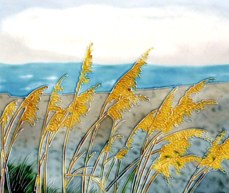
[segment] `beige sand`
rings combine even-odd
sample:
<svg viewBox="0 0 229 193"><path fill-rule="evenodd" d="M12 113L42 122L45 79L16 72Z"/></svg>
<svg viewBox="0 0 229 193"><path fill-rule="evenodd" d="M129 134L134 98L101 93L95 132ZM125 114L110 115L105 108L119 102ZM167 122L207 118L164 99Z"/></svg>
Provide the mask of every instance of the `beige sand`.
<svg viewBox="0 0 229 193"><path fill-rule="evenodd" d="M200 127L209 131L211 137L215 136L224 128L229 128L229 83L223 83L221 84L208 84L201 93L195 96L195 98L208 99L206 98L218 100L218 105L214 106L210 106L201 112L194 114L191 120L188 120L180 126L183 128L192 127ZM24 129L19 136L17 141L14 146L10 160L13 161L26 156L30 153L30 160L36 160L36 154L40 138L40 133L44 114L49 96L43 96L40 105L40 109L38 113L38 120L35 126L31 128L30 126L24 124ZM171 89L169 88L158 89L140 90L138 92L149 97L150 101L148 102L142 102L137 106L136 106L129 112L125 113L124 117L125 121L118 130L118 132L125 136L128 136L131 130L139 121L142 118L150 111L158 107L164 98ZM82 122L75 128L71 132L68 155L70 160L74 148L83 134L96 119L107 94L96 94L91 106L91 110L86 117L82 118ZM49 175L56 186L60 187L61 167L61 155L64 132L64 130L60 130L50 148L49 163L48 167ZM98 150L104 143L107 139L112 123L111 119L106 119L102 124L97 136L95 150ZM2 94L0 97L0 113L7 103L16 97L9 97L8 95ZM63 100L65 105L69 104L73 96L71 95L64 95ZM177 96L179 97L187 87L183 86L177 90ZM137 147L140 143L142 135L138 135L136 139L135 146ZM130 158L136 157L138 153L134 148ZM121 141L122 145L126 138L125 138ZM129 162L128 158L125 162ZM198 149L199 144L196 144Z"/></svg>

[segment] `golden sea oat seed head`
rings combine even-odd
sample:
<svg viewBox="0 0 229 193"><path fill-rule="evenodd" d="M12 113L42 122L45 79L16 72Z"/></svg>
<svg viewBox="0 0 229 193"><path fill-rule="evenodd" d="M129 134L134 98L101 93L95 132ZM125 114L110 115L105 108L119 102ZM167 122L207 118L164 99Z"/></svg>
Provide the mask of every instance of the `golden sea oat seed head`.
<svg viewBox="0 0 229 193"><path fill-rule="evenodd" d="M175 143L180 140L187 140L193 137L196 137L203 138L205 133L206 133L206 131L202 129L194 128L191 128L187 129L179 131L176 132L171 135L168 136L163 139L166 140L172 143L174 142Z"/></svg>
<svg viewBox="0 0 229 193"><path fill-rule="evenodd" d="M61 77L58 81L54 87L54 89L51 94L49 103L48 110L49 112L52 111L56 112L57 111L61 110L60 104L62 100L61 99L60 92L64 91L63 90L62 83L63 81L66 77L66 75L65 75Z"/></svg>
<svg viewBox="0 0 229 193"><path fill-rule="evenodd" d="M55 132L59 130L63 123L63 122L65 119L67 112L67 110L66 109L62 109L60 108L51 118L46 129L47 131L51 132Z"/></svg>
<svg viewBox="0 0 229 193"><path fill-rule="evenodd" d="M141 71L141 67L146 64L146 61L151 50L152 49L150 49L146 51L142 56L127 73L122 76L119 80L114 87L112 91L108 97L107 102L109 103L114 100L118 101L121 98L119 97L126 98L132 97L130 96L133 95L133 90L137 89L136 88L136 77L137 79L140 75Z"/></svg>
<svg viewBox="0 0 229 193"><path fill-rule="evenodd" d="M167 178L167 179L171 177L171 175L170 170L172 166L176 171L176 172L179 176L180 174L181 169L183 169L187 163L194 162L195 162L199 163L201 160L202 159L196 156L188 155L190 156L174 157L169 157L165 159L158 159L151 167L151 169L156 171L160 174L161 174Z"/></svg>
<svg viewBox="0 0 229 193"><path fill-rule="evenodd" d="M229 139L226 139L222 144L221 142L225 135L225 132L222 132L215 140L212 144L208 151L206 155L203 159L200 164L202 166L207 167L214 170L219 170L224 171L224 169L222 165L222 162L229 159L229 150L228 152L229 146Z"/></svg>
<svg viewBox="0 0 229 193"><path fill-rule="evenodd" d="M82 93L78 96L74 98L73 102L69 105L68 110L68 114L63 124L63 127L65 127L69 129L72 129L75 125L81 121L81 117L86 115L89 110L91 100L93 99L93 96L95 92L95 89L99 86L97 85L93 87Z"/></svg>
<svg viewBox="0 0 229 193"><path fill-rule="evenodd" d="M173 112L172 113L173 107L173 102L174 96L176 89L173 89L167 96L164 101L161 105L156 114L150 128L150 133L151 133L156 130L160 131L167 132L168 128L167 122L168 124L169 120L169 119Z"/></svg>
<svg viewBox="0 0 229 193"><path fill-rule="evenodd" d="M151 127L152 123L154 120L157 110L154 110L152 111L144 117L136 127L138 130L142 130L146 132L149 132Z"/></svg>
<svg viewBox="0 0 229 193"><path fill-rule="evenodd" d="M123 148L116 154L115 158L121 160L125 158L129 150L127 150L129 149L125 147Z"/></svg>
<svg viewBox="0 0 229 193"><path fill-rule="evenodd" d="M205 106L210 105L214 105L217 103L213 100L202 100L198 102L196 102L190 97L194 94L198 93L204 87L205 83L205 81L200 82L200 83L190 87L180 99L178 104L174 107L170 106L172 105L173 92L168 96L166 98L164 102L160 108L158 113L155 117L155 121L154 121L152 126L152 130L159 130L165 133L169 132L170 131L175 127L179 126L184 120L185 117L190 117L193 112L201 110L205 108Z"/></svg>
<svg viewBox="0 0 229 193"><path fill-rule="evenodd" d="M188 140L183 140L183 141L175 143L170 143L163 146L160 150L160 158L174 157L178 157L186 154L187 150L191 145Z"/></svg>
<svg viewBox="0 0 229 193"><path fill-rule="evenodd" d="M150 129L156 113L157 111L158 110L154 110L152 111L145 116L135 127L129 136L127 140L126 145L129 148L131 148L134 141L134 137L137 132L141 130L148 133Z"/></svg>
<svg viewBox="0 0 229 193"><path fill-rule="evenodd" d="M82 69L80 77L79 82L83 84L87 84L89 82L89 78L87 76L88 73L92 72L92 48L93 44L91 43L88 48L86 54L85 58L83 62Z"/></svg>
<svg viewBox="0 0 229 193"><path fill-rule="evenodd" d="M206 131L199 129L193 128L189 128L191 129L182 130L169 135L162 140L168 142L168 144L163 145L160 151L161 152L160 157L162 158L178 156L178 157L181 156L185 155L188 149L191 145L190 139L194 137L202 138L205 139L205 135Z"/></svg>
<svg viewBox="0 0 229 193"><path fill-rule="evenodd" d="M1 116L0 120L0 124L1 124L4 129L8 123L10 118L12 117L15 112L17 108L17 100L13 100L15 101L10 102L5 108Z"/></svg>
<svg viewBox="0 0 229 193"><path fill-rule="evenodd" d="M24 107L24 111L21 117L20 121L23 122L28 122L32 127L37 119L37 115L36 114L38 109L38 105L40 101L42 95L45 89L47 89L47 86L43 86L35 90L28 95L23 101L21 106L22 106L23 109Z"/></svg>
<svg viewBox="0 0 229 193"><path fill-rule="evenodd" d="M205 86L207 82L208 81L204 80L192 86L186 91L185 95L190 96L194 94L196 94L200 92Z"/></svg>
<svg viewBox="0 0 229 193"><path fill-rule="evenodd" d="M110 107L108 111L108 115L115 121L117 120L121 120L123 117L123 113L128 111L129 110L138 103L138 101L146 100L146 98L141 95L131 95L131 97L127 98L124 97L119 99L115 104Z"/></svg>

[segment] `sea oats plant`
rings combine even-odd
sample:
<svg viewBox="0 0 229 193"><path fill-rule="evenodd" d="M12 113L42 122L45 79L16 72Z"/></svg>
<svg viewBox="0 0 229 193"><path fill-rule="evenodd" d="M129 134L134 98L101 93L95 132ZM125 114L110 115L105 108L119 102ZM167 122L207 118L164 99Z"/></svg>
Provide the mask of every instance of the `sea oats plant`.
<svg viewBox="0 0 229 193"><path fill-rule="evenodd" d="M151 49L147 50L140 58L117 82L105 100L98 117L78 142L75 142L75 149L69 163L67 160L67 154L70 132L81 132L80 130L73 131L76 125L80 123L83 116L86 116L90 108L90 104L99 85L95 85L82 92L81 88L83 84L89 84L88 74L92 72L92 43L88 47L78 80L76 84L75 93L73 98L68 105L63 105L62 100L62 83L66 77L65 75L58 80L51 93L43 121L40 142L37 157L37 172L33 190L37 193L48 193L47 178L48 168L47 164L49 150L55 137L61 128L65 129L65 135L63 143L62 168L62 192L67 193L71 183L74 183L73 179L77 177L81 185L75 192L87 193L94 191L101 193L106 192L122 193L126 192L137 193L145 193L149 192L152 185L156 178L161 174L168 182L171 177L171 168L174 168L178 174L185 167L187 163L192 163L196 165L196 170L187 184L184 193L192 192L199 184L210 170L222 170L221 162L229 158L227 151L228 147L228 140L220 143L224 135L222 134L214 141L205 156L201 157L194 154L186 153L191 146L190 138L197 138L201 140L211 141L206 136L206 131L200 128L178 128L187 118L191 117L193 112L202 110L209 105L216 105L215 101L210 99L194 100L193 96L201 91L208 82L208 80L204 80L188 88L176 103L175 98L177 89L171 90L158 108L154 109L141 120L133 127L132 131L121 148L114 148L118 141L124 137L119 133L119 128L123 121L123 116L135 106L143 101L148 102L148 98L135 92L137 87L137 80L140 76L142 68L146 63L149 54ZM24 100L13 101L6 106L0 118L1 134L1 180L0 193L4 192L5 181L7 181L8 192L11 192L11 184L8 171L8 162L12 148L18 136L22 129L23 124L28 123L33 126L37 117L38 105L42 94L47 87L41 87L30 93ZM93 150L95 140L101 124L107 118L111 118L112 122L108 139L101 151L96 156ZM123 161L132 149L139 131L143 131L145 135L144 143L139 148L139 156L129 164L125 166ZM83 160L83 165L79 166L79 162Z"/></svg>
<svg viewBox="0 0 229 193"><path fill-rule="evenodd" d="M56 134L60 128L66 128L66 133L64 141L63 150L63 168L62 172L63 182L63 192L65 193L66 191L68 180L66 177L66 149L70 131L76 124L80 122L80 118L88 112L89 108L89 104L93 97L95 90L98 86L94 86L84 92L80 94L79 93L81 85L90 82L86 75L91 72L91 66L92 54L91 56L92 43L88 49L85 59L82 66L82 69L79 80L76 87L76 91L72 102L66 107L62 107L61 103L61 99L60 92L63 91L61 84L64 78L63 76L57 83L51 95L43 125L42 137L40 143L38 165L38 173L36 183L36 191L37 193L41 192L42 183L41 180L42 179L41 172L42 165L44 169L43 176L43 192L47 192L47 167L48 149ZM74 160L72 164L77 160ZM42 147L45 146L45 148Z"/></svg>
<svg viewBox="0 0 229 193"><path fill-rule="evenodd" d="M229 139L225 139L222 143L223 138L225 138L225 132L221 132L216 138L212 143L211 141L211 145L205 156L201 159L196 169L196 170L190 179L184 191L184 193L189 193L187 192L193 193L200 183L208 173L212 170L219 170L224 172L224 169L222 165L222 162L229 159L229 154L228 150L229 146Z"/></svg>
<svg viewBox="0 0 229 193"><path fill-rule="evenodd" d="M6 106L5 110L4 110L0 119L1 127L1 181L0 192L4 192L5 177L6 179L9 192L11 192L9 179L8 168L8 163L11 152L14 144L17 138L17 137L23 129L22 125L27 123L31 125L32 126L34 126L37 116L36 114L38 109L38 105L42 94L47 87L45 86L44 86L37 89L32 92L31 92L18 106L17 101L13 101ZM12 131L12 135L10 135L11 133Z"/></svg>
<svg viewBox="0 0 229 193"><path fill-rule="evenodd" d="M133 130L126 142L126 146L119 153L121 159L126 156L126 153L131 149L135 134L140 130L146 132L146 138L141 150L141 156L131 164L133 172L133 180L131 192L148 192L151 185L159 174L169 178L170 176L170 167L174 167L178 173L184 167L186 163L193 162L200 162L201 158L194 155L186 155L187 150L191 145L189 139L193 137L201 137L205 140L204 131L196 128L191 128L180 130L176 130L176 127L182 123L185 117L190 117L193 111L201 110L206 106L215 104L215 100L203 100L195 102L191 97L192 95L201 91L207 81L203 81L191 87L190 87L180 99L177 105L173 105L173 100L176 89L172 90L167 96L159 108L151 112L142 119ZM167 141L167 143L158 148L158 144L162 143ZM108 186L105 190L109 190L112 186Z"/></svg>

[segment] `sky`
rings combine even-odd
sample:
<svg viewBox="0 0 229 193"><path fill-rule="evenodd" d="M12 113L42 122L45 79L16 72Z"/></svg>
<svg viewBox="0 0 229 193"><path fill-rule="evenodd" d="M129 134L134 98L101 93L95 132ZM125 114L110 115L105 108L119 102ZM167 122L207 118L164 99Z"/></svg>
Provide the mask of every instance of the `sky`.
<svg viewBox="0 0 229 193"><path fill-rule="evenodd" d="M161 0L124 0L120 1L114 0L106 1L98 0L94 1L90 0L47 0L43 1L37 0L0 0L0 63L20 64L34 62L75 62L80 61L84 58L85 51L89 43L93 42L93 53L94 63L101 64L112 64L133 63L145 51L149 48L153 48L149 58L149 63L161 65L208 65L229 64L229 2L226 0Z"/></svg>

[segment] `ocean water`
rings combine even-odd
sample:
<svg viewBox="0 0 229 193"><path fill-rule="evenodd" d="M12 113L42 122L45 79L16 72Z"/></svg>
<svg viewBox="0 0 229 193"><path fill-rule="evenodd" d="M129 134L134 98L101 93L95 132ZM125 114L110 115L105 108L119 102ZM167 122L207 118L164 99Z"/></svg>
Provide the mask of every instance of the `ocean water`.
<svg viewBox="0 0 229 193"><path fill-rule="evenodd" d="M36 88L43 85L49 85L49 89L45 92L50 93L55 83L62 75L67 74L67 77L63 84L64 88L64 93L73 93L78 79L81 67L80 63L32 63L30 64L16 65L0 64L0 93L7 93L13 96L25 96L30 92ZM171 87L195 83L207 78L213 78L215 82L229 82L229 65L201 66L197 67L189 66L173 66L147 65L142 68L141 78L137 79L137 89L146 89L164 87ZM116 65L93 65L93 73L89 76L91 81L87 86L83 86L82 91L86 89L90 86L99 83L103 84L98 88L97 92L109 92L117 81L127 70L131 68L132 64L118 64Z"/></svg>

